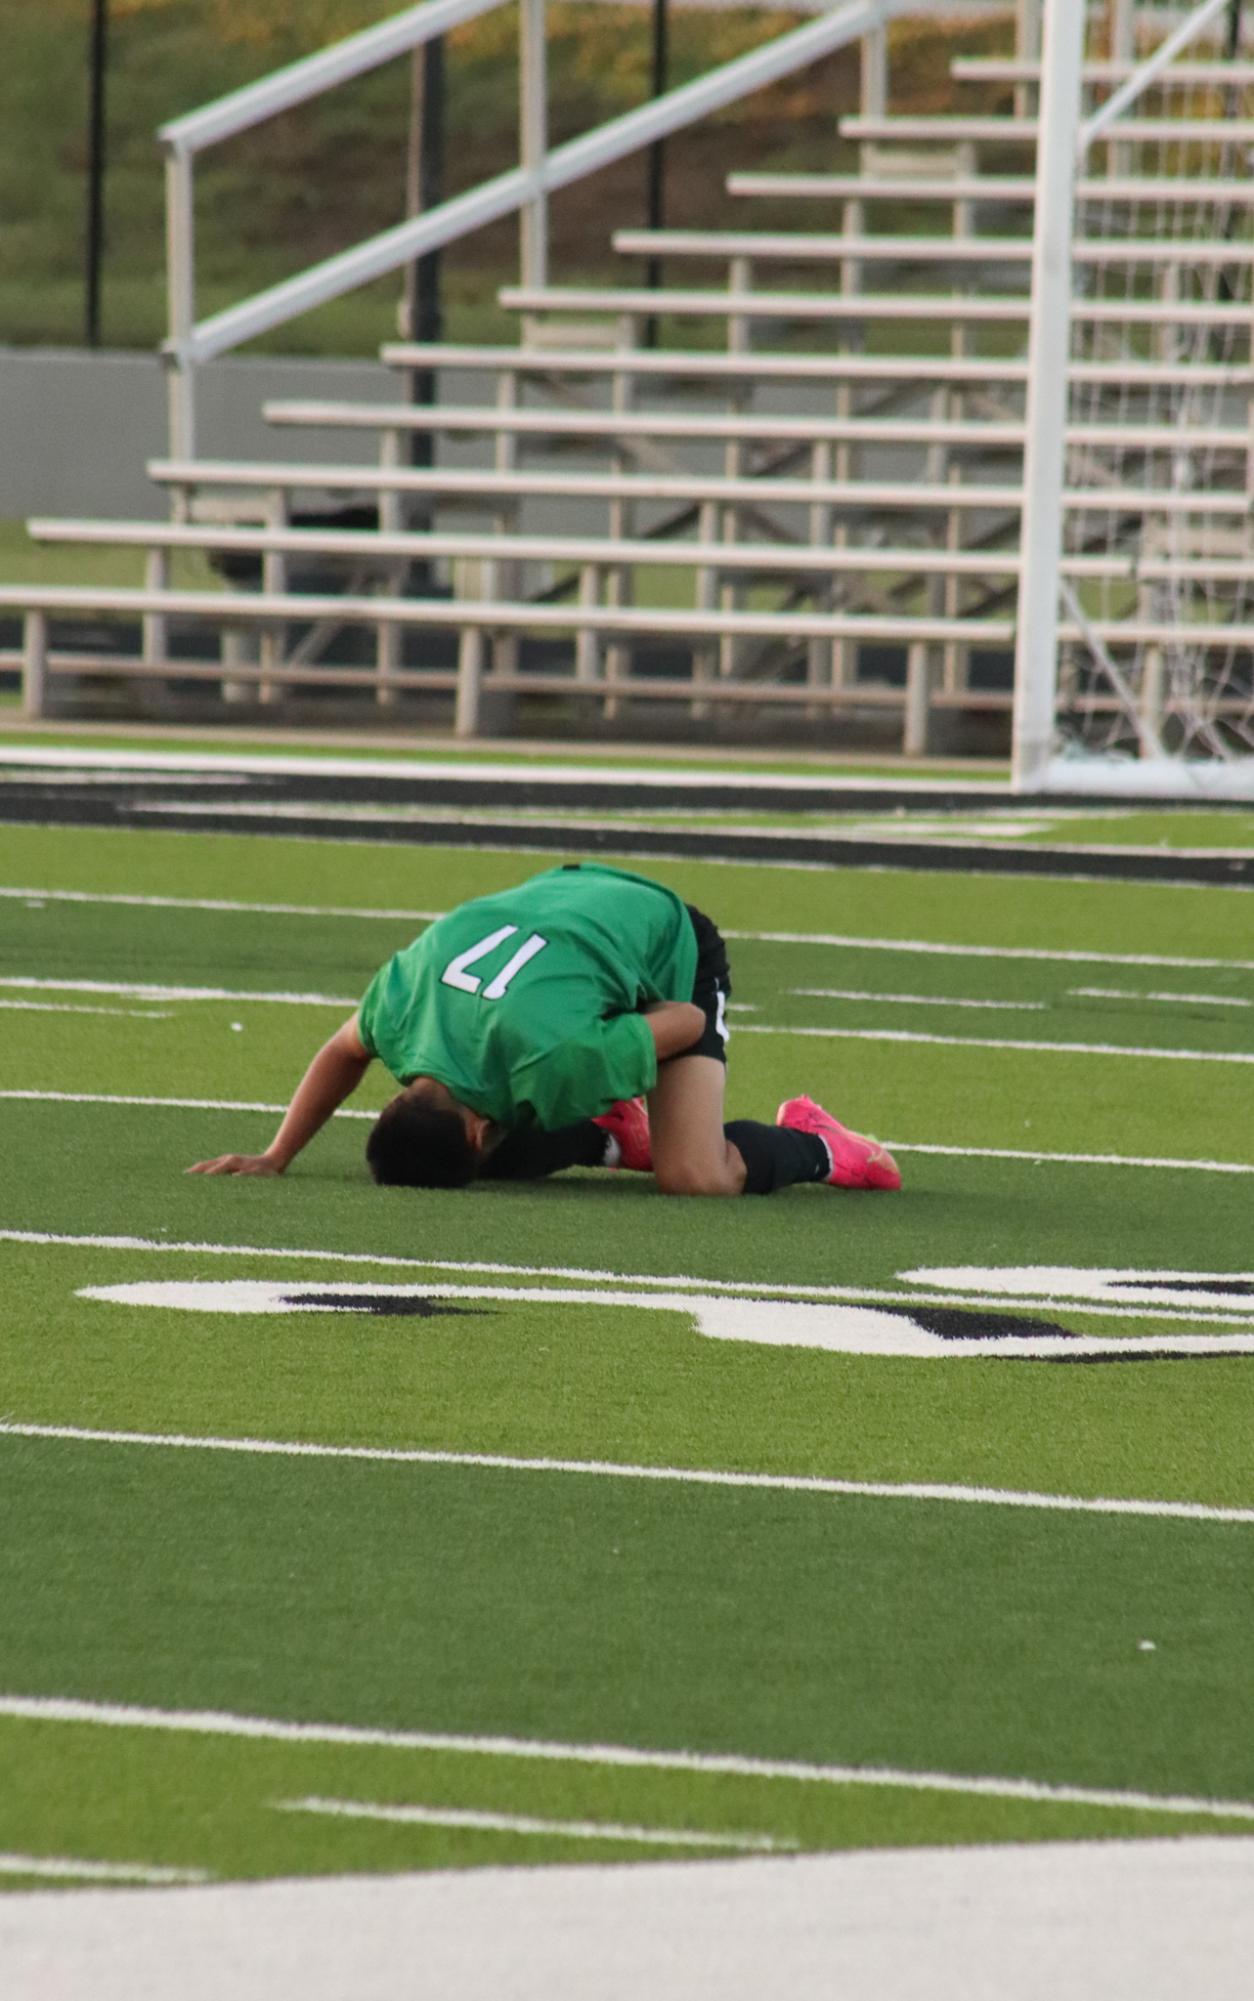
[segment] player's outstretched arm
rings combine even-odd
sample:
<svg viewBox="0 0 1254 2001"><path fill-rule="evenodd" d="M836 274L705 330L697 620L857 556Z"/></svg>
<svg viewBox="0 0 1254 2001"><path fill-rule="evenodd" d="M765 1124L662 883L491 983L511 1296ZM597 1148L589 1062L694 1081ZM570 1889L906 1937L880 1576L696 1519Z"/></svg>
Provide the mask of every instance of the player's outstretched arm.
<svg viewBox="0 0 1254 2001"><path fill-rule="evenodd" d="M232 1154L197 1163L186 1171L193 1174L270 1176L282 1174L293 1159L315 1135L357 1086L373 1058L362 1043L356 1014L325 1043L310 1064L269 1147L260 1155Z"/></svg>

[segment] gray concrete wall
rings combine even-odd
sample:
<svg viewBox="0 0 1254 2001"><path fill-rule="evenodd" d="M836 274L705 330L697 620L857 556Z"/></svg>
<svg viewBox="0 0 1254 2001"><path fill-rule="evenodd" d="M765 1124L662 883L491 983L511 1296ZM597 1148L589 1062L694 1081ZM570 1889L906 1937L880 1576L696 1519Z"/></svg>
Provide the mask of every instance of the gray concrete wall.
<svg viewBox="0 0 1254 2001"><path fill-rule="evenodd" d="M168 451L166 389L162 364L155 354L0 348L0 519L21 519L36 513L108 519L165 518L169 496L145 477L145 463ZM377 436L359 431L267 425L260 412L267 398L290 397L375 401L404 400L404 377L377 362L225 358L199 369L196 386L199 457L362 465L378 458ZM537 498L522 503L518 526L535 533L605 532L610 515L604 503ZM455 405L490 401L493 376L481 371L441 370L440 399ZM493 446L485 435L442 439L438 462L450 468L490 465ZM801 411L815 404L814 389L797 385L762 396L761 406ZM488 506L439 510L441 526L490 526L493 516ZM689 446L681 453L685 463L715 474L722 464L719 446ZM579 460L565 453L546 461L533 446L526 462L578 469ZM609 405L604 383L586 390L590 403ZM659 511L641 508L640 527L645 529ZM797 509L798 533L803 532L803 510Z"/></svg>
<svg viewBox="0 0 1254 2001"><path fill-rule="evenodd" d="M166 513L166 496L145 477L145 461L168 450L164 370L156 355L55 349L0 348L0 518L20 518L35 512L135 519ZM350 434L271 429L260 416L263 400L274 397L330 397L383 400L397 395L400 378L376 362L229 358L204 366L197 379L201 454L207 457L361 462L362 444Z"/></svg>
<svg viewBox="0 0 1254 2001"><path fill-rule="evenodd" d="M145 463L168 452L164 369L157 355L0 347L0 519L21 519L36 513L122 520L166 517L169 496L145 477ZM377 460L378 436L368 431L266 425L261 413L265 400L283 397L375 401L404 400L404 377L377 362L226 357L198 370L196 391L199 456L210 459L361 465ZM516 520L526 533L607 533L610 512L605 502L537 497L523 501ZM774 384L757 391L754 408L794 415L830 409L830 397L819 384ZM491 372L440 370L440 399L452 406L491 402ZM471 435L444 438L438 448L439 465L451 469L491 464L491 438ZM495 516L486 501L436 508L440 527L490 527ZM543 451L534 443L525 452L528 469L580 470L589 463L581 453ZM723 466L719 445L685 443L677 456L688 469L716 475ZM908 477L918 454L887 449L875 454L875 470L881 477ZM670 502L637 505L637 530L642 533L674 513ZM774 511L802 539L807 531L806 509L800 505ZM603 381L582 391L590 404L608 407L608 391ZM542 405L544 395L533 387L527 401Z"/></svg>

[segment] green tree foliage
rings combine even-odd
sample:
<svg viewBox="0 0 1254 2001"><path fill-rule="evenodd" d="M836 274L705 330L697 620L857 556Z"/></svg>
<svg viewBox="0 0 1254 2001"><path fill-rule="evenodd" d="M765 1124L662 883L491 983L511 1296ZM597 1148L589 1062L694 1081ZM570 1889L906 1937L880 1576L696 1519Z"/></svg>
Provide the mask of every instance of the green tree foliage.
<svg viewBox="0 0 1254 2001"><path fill-rule="evenodd" d="M112 346L152 346L164 332L164 195L158 125L386 17L382 0L110 0L104 338ZM208 313L401 219L411 75L402 59L202 155L197 171L197 309ZM0 0L0 215L0 343L72 342L81 337L90 0ZM729 221L723 178L736 165L833 166L842 156L834 121L857 102L858 53L851 47L671 141L667 220L692 227ZM649 8L553 0L549 10L550 123L557 142L643 103L651 88ZM517 7L508 4L449 34L447 67L448 194L509 168L517 158ZM634 157L562 195L552 204L553 269L568 279L610 276L609 223L643 221L644 162ZM455 246L445 257L448 330L471 337L505 329L494 303L495 287L516 274L516 225L504 221ZM782 32L800 17L755 8L721 12L676 8L671 19L671 83L678 84ZM267 344L288 351L367 351L395 331L396 280L387 280L278 332ZM916 51L903 31L897 51L920 89L933 90L946 65L931 40ZM980 46L988 37L976 30L961 46Z"/></svg>

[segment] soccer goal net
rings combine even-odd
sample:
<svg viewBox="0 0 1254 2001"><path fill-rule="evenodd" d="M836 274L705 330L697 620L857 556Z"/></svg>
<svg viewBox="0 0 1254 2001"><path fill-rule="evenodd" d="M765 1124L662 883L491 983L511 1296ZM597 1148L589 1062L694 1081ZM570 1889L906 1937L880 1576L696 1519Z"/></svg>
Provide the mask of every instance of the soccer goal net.
<svg viewBox="0 0 1254 2001"><path fill-rule="evenodd" d="M1170 7L1085 9L1057 0L1044 17L1032 371L1053 370L1052 380L1032 383L1027 456L1015 775L1023 788L1254 797L1254 477L1251 331L1254 327L1254 69L1240 0ZM1100 557L1100 574L1068 578L1059 567L1075 556Z"/></svg>

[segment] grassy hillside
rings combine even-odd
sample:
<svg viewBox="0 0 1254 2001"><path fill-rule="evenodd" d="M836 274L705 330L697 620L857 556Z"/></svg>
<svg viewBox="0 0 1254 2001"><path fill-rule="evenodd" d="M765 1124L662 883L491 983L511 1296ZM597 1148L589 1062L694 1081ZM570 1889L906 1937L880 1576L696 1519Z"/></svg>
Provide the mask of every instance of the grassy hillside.
<svg viewBox="0 0 1254 2001"><path fill-rule="evenodd" d="M165 316L163 182L157 125L387 15L383 0L111 0L103 337L110 347L150 347L162 337ZM201 313L213 310L402 218L410 65L399 61L204 155L198 172L197 263ZM0 344L73 343L82 338L89 8L85 0L0 0L0 215ZM858 52L850 48L669 143L668 221L690 226L729 220L723 177L735 166L832 167L842 157L834 120L858 101ZM650 20L647 8L555 2L550 7L550 102L553 137L562 140L644 101L649 90ZM449 37L446 109L450 195L516 161L516 7L506 6ZM554 274L566 280L610 272L609 226L644 220L645 160L635 156L556 199L552 215ZM490 337L508 324L493 303L495 286L516 274L516 224L506 220L457 245L445 258L446 329L455 337ZM365 353L395 332L398 279L390 278L280 331L266 344L282 352ZM894 30L894 99L931 110L953 101L944 58L951 50L998 45L1010 27L931 29L909 23ZM680 82L779 33L799 17L755 9L721 13L677 11L672 20L672 82Z"/></svg>

